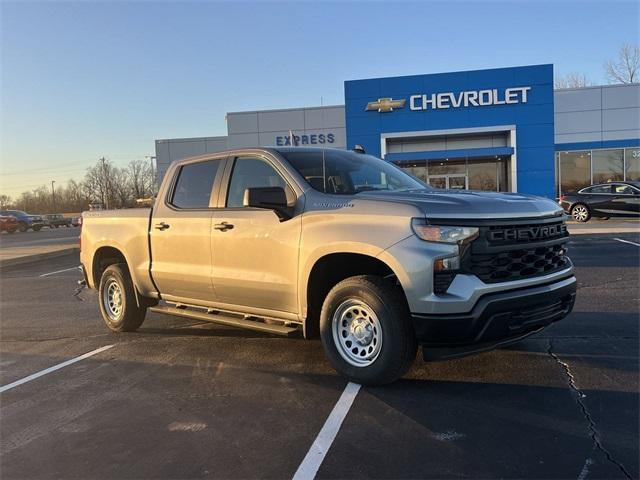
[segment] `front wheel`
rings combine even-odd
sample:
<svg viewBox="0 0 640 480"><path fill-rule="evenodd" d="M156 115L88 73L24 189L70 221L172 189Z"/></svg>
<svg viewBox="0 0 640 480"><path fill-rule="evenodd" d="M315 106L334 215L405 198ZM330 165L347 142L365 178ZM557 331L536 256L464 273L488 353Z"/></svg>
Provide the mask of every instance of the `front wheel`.
<svg viewBox="0 0 640 480"><path fill-rule="evenodd" d="M134 331L142 325L146 314L146 306L138 307L136 300L134 286L126 264L121 263L108 266L104 271L101 278L99 288L99 303L102 316L109 329L115 332L121 332Z"/></svg>
<svg viewBox="0 0 640 480"><path fill-rule="evenodd" d="M417 353L417 344L411 323L409 310L401 290L398 286L377 276L364 275L347 278L336 285L328 294L323 305L320 321L320 333L325 352L332 366L341 374L350 380L365 385L380 385L392 382L400 378L411 366Z"/></svg>
<svg viewBox="0 0 640 480"><path fill-rule="evenodd" d="M36 227L32 227L33 231L37 232L41 230L42 227L40 226L34 226Z"/></svg>
<svg viewBox="0 0 640 480"><path fill-rule="evenodd" d="M28 225L24 222L20 222L19 227L18 225L18 230L23 233L28 231Z"/></svg>
<svg viewBox="0 0 640 480"><path fill-rule="evenodd" d="M577 204L572 207L571 212L572 217L578 222L586 222L590 219L591 215L589 209L586 205L582 204Z"/></svg>

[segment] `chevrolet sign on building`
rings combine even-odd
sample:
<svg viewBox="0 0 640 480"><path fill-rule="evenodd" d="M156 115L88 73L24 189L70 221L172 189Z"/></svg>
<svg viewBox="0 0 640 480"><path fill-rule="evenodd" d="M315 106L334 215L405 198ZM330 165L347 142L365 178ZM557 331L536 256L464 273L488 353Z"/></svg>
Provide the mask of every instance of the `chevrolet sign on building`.
<svg viewBox="0 0 640 480"><path fill-rule="evenodd" d="M507 88L502 91L495 89L465 91L456 93L452 92L432 94L419 94L410 96L410 109L415 111L431 109L457 108L459 107L500 105L524 103L527 103L527 94L532 88L528 86L526 87L519 87Z"/></svg>

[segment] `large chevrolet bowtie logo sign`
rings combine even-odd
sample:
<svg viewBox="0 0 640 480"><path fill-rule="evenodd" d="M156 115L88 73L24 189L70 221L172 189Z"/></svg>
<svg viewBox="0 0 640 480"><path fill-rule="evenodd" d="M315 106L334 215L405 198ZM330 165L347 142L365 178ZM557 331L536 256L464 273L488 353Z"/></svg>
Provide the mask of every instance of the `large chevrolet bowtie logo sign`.
<svg viewBox="0 0 640 480"><path fill-rule="evenodd" d="M394 111L394 108L402 108L405 106L406 100L394 100L391 98L380 98L376 101L368 103L365 110L368 111L377 111L381 113Z"/></svg>

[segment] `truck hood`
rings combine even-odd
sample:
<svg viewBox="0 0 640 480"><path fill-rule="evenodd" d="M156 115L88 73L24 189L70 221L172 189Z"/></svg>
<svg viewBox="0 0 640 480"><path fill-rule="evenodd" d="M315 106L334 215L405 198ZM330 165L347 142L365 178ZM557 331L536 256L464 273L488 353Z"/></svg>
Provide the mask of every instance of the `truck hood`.
<svg viewBox="0 0 640 480"><path fill-rule="evenodd" d="M520 193L504 193L464 190L424 189L416 189L404 191L368 191L357 194L355 198L363 198L412 204L424 212L426 218L458 218L462 219L487 218L518 218L562 215L563 211L559 205L546 198Z"/></svg>

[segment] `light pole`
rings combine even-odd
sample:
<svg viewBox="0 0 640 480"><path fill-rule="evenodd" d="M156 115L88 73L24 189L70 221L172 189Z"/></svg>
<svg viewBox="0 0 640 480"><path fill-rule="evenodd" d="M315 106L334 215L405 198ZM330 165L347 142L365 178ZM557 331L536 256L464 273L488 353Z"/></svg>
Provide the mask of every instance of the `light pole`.
<svg viewBox="0 0 640 480"><path fill-rule="evenodd" d="M56 209L55 200L55 192L54 188L55 180L52 180L51 182L52 192L52 196L53 212L54 214Z"/></svg>

